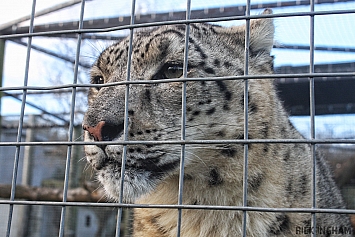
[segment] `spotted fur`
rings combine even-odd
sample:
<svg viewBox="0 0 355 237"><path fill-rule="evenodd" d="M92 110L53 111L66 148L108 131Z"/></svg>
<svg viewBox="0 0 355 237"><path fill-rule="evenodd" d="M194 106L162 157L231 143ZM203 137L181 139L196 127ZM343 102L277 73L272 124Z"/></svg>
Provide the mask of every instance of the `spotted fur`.
<svg viewBox="0 0 355 237"><path fill-rule="evenodd" d="M308 144L249 144L248 149L248 206L276 208L308 208L312 207L311 190L311 152ZM242 206L244 148L243 144L216 144L212 145L185 145L185 158L183 204L196 205ZM186 140L244 139L244 82L240 80L190 81L186 85ZM127 157L125 165L123 196L124 202L144 204L177 204L181 145L142 145L127 145ZM127 140L140 141L156 141L181 140L182 82L167 83L129 85L128 118ZM244 56L245 26L227 28L208 24L190 24L187 78L203 78L244 75ZM155 80L182 76L185 35L185 25L165 26L134 33L130 81ZM278 97L272 79L249 79L248 139L302 139L301 135L294 129ZM90 88L89 106L84 119L85 141L103 140L122 141L123 137L126 85ZM242 211L203 210L182 210L181 236L242 236ZM86 145L85 150L88 161L97 170L98 178L109 196L116 200L119 196L122 156L124 149L122 145ZM247 236L295 236L296 227L305 227L312 215L308 213L253 212L247 212ZM272 20L264 18L250 21L249 75L273 74L273 58L269 55L273 44L274 27ZM103 51L91 69L91 80L95 85L126 81L129 40L125 39ZM134 213L134 236L176 236L178 211L174 209L138 209ZM345 208L341 196L332 179L328 168L321 156L317 156L317 208ZM317 214L317 224L321 226L350 227L347 215Z"/></svg>

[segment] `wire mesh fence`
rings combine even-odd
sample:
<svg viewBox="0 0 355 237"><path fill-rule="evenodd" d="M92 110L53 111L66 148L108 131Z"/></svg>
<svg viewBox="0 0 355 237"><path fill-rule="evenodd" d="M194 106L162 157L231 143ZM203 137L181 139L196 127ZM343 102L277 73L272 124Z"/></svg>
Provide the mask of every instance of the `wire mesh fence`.
<svg viewBox="0 0 355 237"><path fill-rule="evenodd" d="M248 1L236 7L210 7L203 10L192 9L194 1L187 1L179 12L169 11L143 14L136 9L140 5L133 0L128 8L130 12L125 12L122 17L115 17L96 20L84 20L86 5L90 3L82 0L78 9L78 19L69 23L35 24L35 20L45 12L36 13L36 0L33 0L28 24L22 25L16 22L0 27L0 41L20 44L26 47L23 80L20 85L1 86L0 91L2 97L11 96L22 102L15 120L2 116L1 125L0 158L4 164L1 170L1 184L11 184L6 186L2 185L0 204L2 212L0 223L0 236L130 236L132 226L130 212L136 208L153 208L177 210L176 220L177 236L180 236L183 214L183 210L212 210L239 211L243 213L241 231L246 237L248 212L307 213L312 214L312 226L316 228L316 213L331 213L355 215L354 190L354 177L350 175L344 186L343 194L349 209L326 209L317 207L316 194L316 146L341 145L336 149L348 149L349 159L343 161L333 160L335 167L342 171L354 164L354 133L348 137L322 137L317 134L316 123L316 115L337 113L342 114L355 113L355 101L350 89L355 80L354 51L355 47L352 40L348 46L332 47L316 45L320 32L317 28L317 20L337 16L339 21L355 16L355 6L353 1L310 1L254 3ZM102 190L94 181L92 171L85 164L85 156L82 149L82 145L97 145L97 142L82 142L81 119L85 109L81 104L79 109L77 103L81 95L86 95L88 87L104 88L103 87L125 86L125 104L123 140L113 141L101 141L99 145L123 145L121 174L124 174L128 148L133 145L171 145L180 151L178 201L175 205L159 204L137 204L125 203L121 194L116 202L108 202ZM190 24L204 22L211 23L246 24L244 75L221 77L188 78L188 50L184 51L183 74L181 78L144 81L131 80L131 65L134 33L147 28L179 24L185 26L185 49L189 49ZM312 205L307 208L261 207L248 206L248 171L249 147L254 144L309 144L312 157ZM229 206L201 205L185 204L183 194L186 145L239 144L243 146L243 186L242 205ZM186 85L191 82L225 81L238 79L244 83L243 112L243 138L233 139L194 140L186 139ZM154 140L136 141L128 138L130 85L140 85L181 83L182 89L180 138L173 140ZM306 36L306 45L284 45L275 43L274 50L306 50L306 67L277 67L274 75L254 75L248 72L249 66L250 21L254 19L267 19L286 20L293 18L307 19ZM248 137L249 132L248 89L250 80L274 78L277 82L281 97L289 107L292 115L307 115L308 125L304 139L255 139ZM121 40L128 35L128 61L125 81L96 85L92 85L81 80L81 73L91 66L81 57L83 45L86 39ZM71 81L54 85L29 82L30 71L34 68L32 59L34 50L49 54L72 65ZM64 56L52 49L42 48L32 42L41 37L56 37L75 38L74 55ZM57 93L65 93L68 109L65 114L58 114L40 106L42 102L29 98L40 93L46 94L50 97ZM347 64L325 69L315 63L319 51L341 52L349 54L339 60ZM321 4L333 4L337 2L351 3L348 8L320 8ZM341 84L344 89L336 90L331 96L322 94L317 88L323 86L322 90L334 91L335 87L330 87L334 81L337 85ZM283 10L269 15L261 15L255 14L267 7L279 8ZM32 116L25 112L30 107L35 107L42 115ZM123 190L124 175L121 175L120 194ZM286 88L291 79L294 84ZM355 33L351 28L348 37ZM298 97L291 103L291 96ZM48 189L36 189L31 186L35 186ZM2 103L2 111L7 106Z"/></svg>

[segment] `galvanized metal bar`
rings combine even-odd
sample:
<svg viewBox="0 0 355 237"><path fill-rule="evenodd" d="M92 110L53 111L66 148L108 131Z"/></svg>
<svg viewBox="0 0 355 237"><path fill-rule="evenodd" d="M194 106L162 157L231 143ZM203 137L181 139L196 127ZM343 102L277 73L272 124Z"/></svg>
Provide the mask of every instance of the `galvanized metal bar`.
<svg viewBox="0 0 355 237"><path fill-rule="evenodd" d="M192 14L193 18L200 19L206 17L210 17L212 18L244 15L245 9L244 5L219 8L209 8L194 10L192 10ZM129 21L129 16L121 16L119 17L113 17L101 19L91 19L83 22L85 27L89 26L100 29L115 26L121 26L127 24ZM138 23L167 21L165 19L177 20L185 18L185 11L176 11L171 17L170 13L163 13L149 14L141 14L137 22ZM309 0L302 0L300 1L281 1L266 3L251 4L251 9L262 9L269 8L273 9L278 8L309 6ZM72 22L59 22L40 25L36 25L36 31L46 31L69 30L74 30L77 23L76 21ZM14 26L0 31L0 34L10 34L27 33L29 30L24 27L19 27L15 28ZM316 4L343 3L350 3L355 0L319 0ZM72 37L73 34L61 36L62 37Z"/></svg>
<svg viewBox="0 0 355 237"><path fill-rule="evenodd" d="M38 90L40 91L31 91L27 90L27 96L30 95L39 95L56 94L67 94L72 92L72 90L71 89L63 88L65 89L61 89L49 91L48 90L46 91ZM17 97L22 95L22 93L9 93L5 92L3 96ZM88 90L84 88L79 88L78 90L77 88L77 93L88 93Z"/></svg>
<svg viewBox="0 0 355 237"><path fill-rule="evenodd" d="M78 35L75 60L74 71L73 85L72 90L71 103L70 116L68 136L68 142L72 142L73 140L74 121L75 109L76 93L76 89L75 85L77 84L78 76L78 72L80 56L81 42L82 41L81 34ZM69 182L70 167L72 152L72 145L68 145L67 152L65 172L64 186L63 193L63 202L67 202L67 197ZM66 206L64 205L61 210L61 215L59 231L59 237L63 237L64 235L65 226L66 210ZM85 0L82 0L81 3L79 23L79 29L81 29L83 25L84 12L85 8Z"/></svg>
<svg viewBox="0 0 355 237"><path fill-rule="evenodd" d="M314 46L313 50L318 51L338 52L345 53L355 53L355 48L351 47L332 46ZM283 44L281 45L275 45L272 47L278 49L282 49L303 50L310 50L310 47L305 45L299 45L287 44Z"/></svg>
<svg viewBox="0 0 355 237"><path fill-rule="evenodd" d="M355 13L355 9L348 9L344 10L335 10L321 11L311 12L307 11L305 12L283 13L276 13L271 16L269 15L260 15L240 16L209 18L182 20L169 21L148 23L144 23L138 24L113 27L98 29L92 29L70 30L63 30L46 32L30 33L12 34L8 34L0 35L0 39L10 39L26 37L33 36L48 36L68 34L75 34L82 33L80 34L89 33L104 33L121 30L128 29L140 28L158 26L166 25L187 24L195 23L212 22L228 21L239 20L253 19L270 18L276 17L278 18L304 16L330 15L349 14Z"/></svg>
<svg viewBox="0 0 355 237"><path fill-rule="evenodd" d="M248 204L248 166L248 148L249 144L244 144L244 153L243 176L243 207L246 207ZM244 52L244 76L248 75L249 63L249 54L250 32L250 19L245 19L245 38L244 45L245 43ZM249 85L248 83L248 79L245 79L244 82L244 140L248 140L248 102L248 89ZM243 237L247 236L247 211L243 211L242 224ZM245 14L245 16L250 16L250 0L247 0Z"/></svg>
<svg viewBox="0 0 355 237"><path fill-rule="evenodd" d="M269 143L274 144L288 144L292 143L299 144L355 144L355 139L252 139L244 140L246 139L226 140L222 140L216 139L218 140L184 140L186 141L178 140L154 141L114 141L94 142L72 141L74 142L62 141L40 142L0 142L0 146L42 146L65 145L167 145L165 144L174 145L180 145L184 144L195 145L200 144L200 145L223 144L265 144Z"/></svg>
<svg viewBox="0 0 355 237"><path fill-rule="evenodd" d="M178 197L178 205L183 205L183 198L184 176L184 169L186 150L185 144L181 144L180 166L179 174ZM182 95L181 118L181 141L186 141L186 86L187 82L182 82ZM185 38L183 72L183 78L187 78L188 62L189 42L190 32L190 28L189 24L185 24ZM178 209L177 228L177 234L176 232L177 237L181 236L182 216L182 209ZM191 0L186 0L186 20L190 19L191 15Z"/></svg>
<svg viewBox="0 0 355 237"><path fill-rule="evenodd" d="M123 147L121 165L121 175L120 190L118 203L120 204L123 203L124 181L125 172L125 168L127 157L127 145L124 145ZM129 122L128 118L129 102L129 84L126 84L125 93L125 97L124 120L124 141L128 141L128 128ZM129 41L129 45L127 59L127 70L126 81L129 82L131 77L131 65L132 61L133 41L133 37L134 29L130 29ZM123 208L118 208L117 218L116 225L116 232L114 236L119 237L121 233L121 225L123 213ZM132 0L131 5L131 15L130 24L134 26L134 18L136 2L135 0Z"/></svg>
<svg viewBox="0 0 355 237"><path fill-rule="evenodd" d="M40 201L29 201L19 200L13 201L0 199L0 204L25 205L32 205L55 206L71 206L94 207L107 207L140 208L144 208L171 209L175 210L179 208L189 210L214 210L237 211L260 212L270 212L305 213L322 213L345 214L355 214L355 209L334 209L312 208L279 208L257 207L230 206L208 205L189 205L185 204L181 205L149 204L130 204L120 203L122 204L114 203L100 203L78 202L62 202Z"/></svg>
<svg viewBox="0 0 355 237"><path fill-rule="evenodd" d="M3 70L5 54L5 50L6 40L2 40L4 39L0 40L0 90L3 86ZM0 92L0 143L1 141L1 132L3 124L2 123L2 99L4 95L4 94L1 90Z"/></svg>
<svg viewBox="0 0 355 237"><path fill-rule="evenodd" d="M11 193L10 199L12 202L15 198L15 190L17 182L18 168L19 164L21 145L16 146L12 176ZM24 113L25 112L26 98L27 92L25 88L23 91L23 96L20 113L19 123L16 142L21 142L22 138ZM32 37L28 37L28 45L26 55L25 73L23 85L26 87L28 83L29 72L29 68L31 52L31 48L30 46L32 42ZM6 237L10 237L11 227L13 215L13 211L14 205L10 204L9 208L7 228ZM30 22L29 33L32 33L33 31L34 18L36 6L36 0L32 1L31 17Z"/></svg>
<svg viewBox="0 0 355 237"><path fill-rule="evenodd" d="M309 77L310 100L310 139L315 139L315 104L314 77ZM312 166L311 188L312 208L316 208L316 188L317 190L316 183L316 171L317 173L316 164L316 159L315 144L310 144L311 154ZM312 74L314 73L314 26L315 28L314 21L314 16L310 16L310 58L309 73ZM311 213L311 227L313 230L317 229L316 217L316 213ZM315 3L314 0L310 0L310 12L314 12L314 7ZM311 237L316 237L317 233L316 231L311 231Z"/></svg>
<svg viewBox="0 0 355 237"><path fill-rule="evenodd" d="M129 84L154 84L165 83L178 82L201 81L213 81L234 80L257 79L279 79L286 78L284 79L293 78L307 78L311 77L315 78L330 77L355 77L355 72L346 72L344 73L340 72L335 73L310 73L288 74L283 74L261 75L253 75L233 76L217 77L195 78L179 78L171 79L151 80L129 81L124 81L112 83L102 84L76 84L78 85L70 84L54 86L22 86L4 87L0 88L0 91L5 91L28 90L52 90L70 88L74 87L78 88L86 88L93 87L98 88Z"/></svg>

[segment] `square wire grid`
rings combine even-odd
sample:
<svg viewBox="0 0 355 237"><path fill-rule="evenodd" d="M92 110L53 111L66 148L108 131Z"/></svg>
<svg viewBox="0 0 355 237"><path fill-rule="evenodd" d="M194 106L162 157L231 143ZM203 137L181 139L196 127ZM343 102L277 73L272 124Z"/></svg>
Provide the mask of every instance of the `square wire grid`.
<svg viewBox="0 0 355 237"><path fill-rule="evenodd" d="M312 217L312 226L316 227L315 213L340 213L355 214L355 210L331 209L333 210L318 209L315 196L316 185L315 144L340 143L355 144L354 140L315 139L315 120L314 78L324 76L314 72L314 19L316 15L333 14L354 13L355 11L314 12L315 0L310 0L310 8L309 12L290 13L256 16L250 16L251 2L247 0L245 15L241 17L226 17L222 19L207 19L190 20L191 1L187 0L186 7L186 16L185 20L166 22L134 24L136 0L132 0L130 21L130 25L105 29L83 29L83 21L85 5L85 0L81 2L80 20L78 29L74 30L40 33L34 33L34 24L36 0L33 0L30 21L29 33L19 35L8 35L0 36L0 39L9 39L23 37L28 37L24 82L22 87L2 88L0 91L11 90L22 90L23 95L16 143L10 143L0 142L4 146L15 146L16 150L13 169L11 195L10 200L0 200L0 204L9 204L9 211L6 237L10 236L14 205L44 205L61 206L61 216L59 232L60 237L64 237L64 229L67 206L97 206L118 207L116 230L116 236L120 236L122 213L123 207L136 208L134 207L149 208L148 205L124 204L121 195L117 203L75 203L67 201L70 164L73 145L82 145L86 143L73 141L74 113L77 87L90 87L86 84L77 84L79 60L82 38L83 33L99 33L122 29L129 29L129 48L127 70L125 101L124 133L122 163L122 175L125 169L128 140L128 102L130 77L133 35L135 28L158 26L166 24L186 24L183 76L182 81L182 93L181 140L173 142L181 145L180 176L179 182L178 205L155 205L150 207L178 209L177 223L178 231L177 236L180 236L182 209L228 210L243 211L243 236L246 236L246 216L248 211L294 212L311 213ZM190 31L189 24L195 22L216 22L223 20L245 20L246 26L244 76L232 77L226 77L225 79L233 78L237 80L244 80L244 141L238 141L244 145L243 195L243 206L230 206L220 207L205 205L184 205L182 192L183 188L185 149L185 144L198 144L202 141L186 141L185 131L186 121L186 91L187 75L189 35ZM249 36L250 19L264 18L287 17L291 16L308 16L310 20L310 59L309 72L295 75L268 75L264 78L287 78L298 77L309 78L310 102L310 139L305 139L301 141L287 140L265 140L255 141L248 139L248 80L262 77L248 76ZM27 143L20 140L23 130L27 90L47 90L51 88L43 87L28 87L28 78L32 41L32 37L63 33L77 33L77 41L73 81L71 85L56 87L60 88L71 88L71 106L70 121L68 133L69 137L67 142ZM247 207L248 145L254 142L265 143L309 143L311 147L312 159L312 207L300 209ZM24 146L46 145L67 145L66 164L63 197L62 202L15 201L15 191L20 155L20 149ZM330 73L325 76L348 76L353 74ZM222 140L215 140L210 142L224 143ZM123 191L123 174L120 190ZM157 145L165 142L156 142ZM144 144L143 140L140 144Z"/></svg>

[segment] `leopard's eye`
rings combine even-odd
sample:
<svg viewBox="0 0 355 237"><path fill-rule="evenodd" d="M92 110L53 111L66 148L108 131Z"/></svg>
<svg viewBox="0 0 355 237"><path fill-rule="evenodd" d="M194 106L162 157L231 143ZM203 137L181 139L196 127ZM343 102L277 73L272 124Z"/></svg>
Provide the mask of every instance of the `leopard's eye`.
<svg viewBox="0 0 355 237"><path fill-rule="evenodd" d="M158 73L154 75L152 79L156 80L161 79L165 79L180 78L183 74L183 66L180 64L167 63L162 67Z"/></svg>
<svg viewBox="0 0 355 237"><path fill-rule="evenodd" d="M104 84L104 78L101 76L95 76L93 79L92 83L95 84Z"/></svg>
<svg viewBox="0 0 355 237"><path fill-rule="evenodd" d="M100 76L93 76L91 79L91 83L94 84L104 84L104 80L103 76L99 75ZM98 92L99 91L101 87L97 87L95 88Z"/></svg>
<svg viewBox="0 0 355 237"><path fill-rule="evenodd" d="M172 66L168 66L163 73L164 73L164 74L167 79L176 78L180 78L183 74L183 67L178 65L174 65Z"/></svg>

